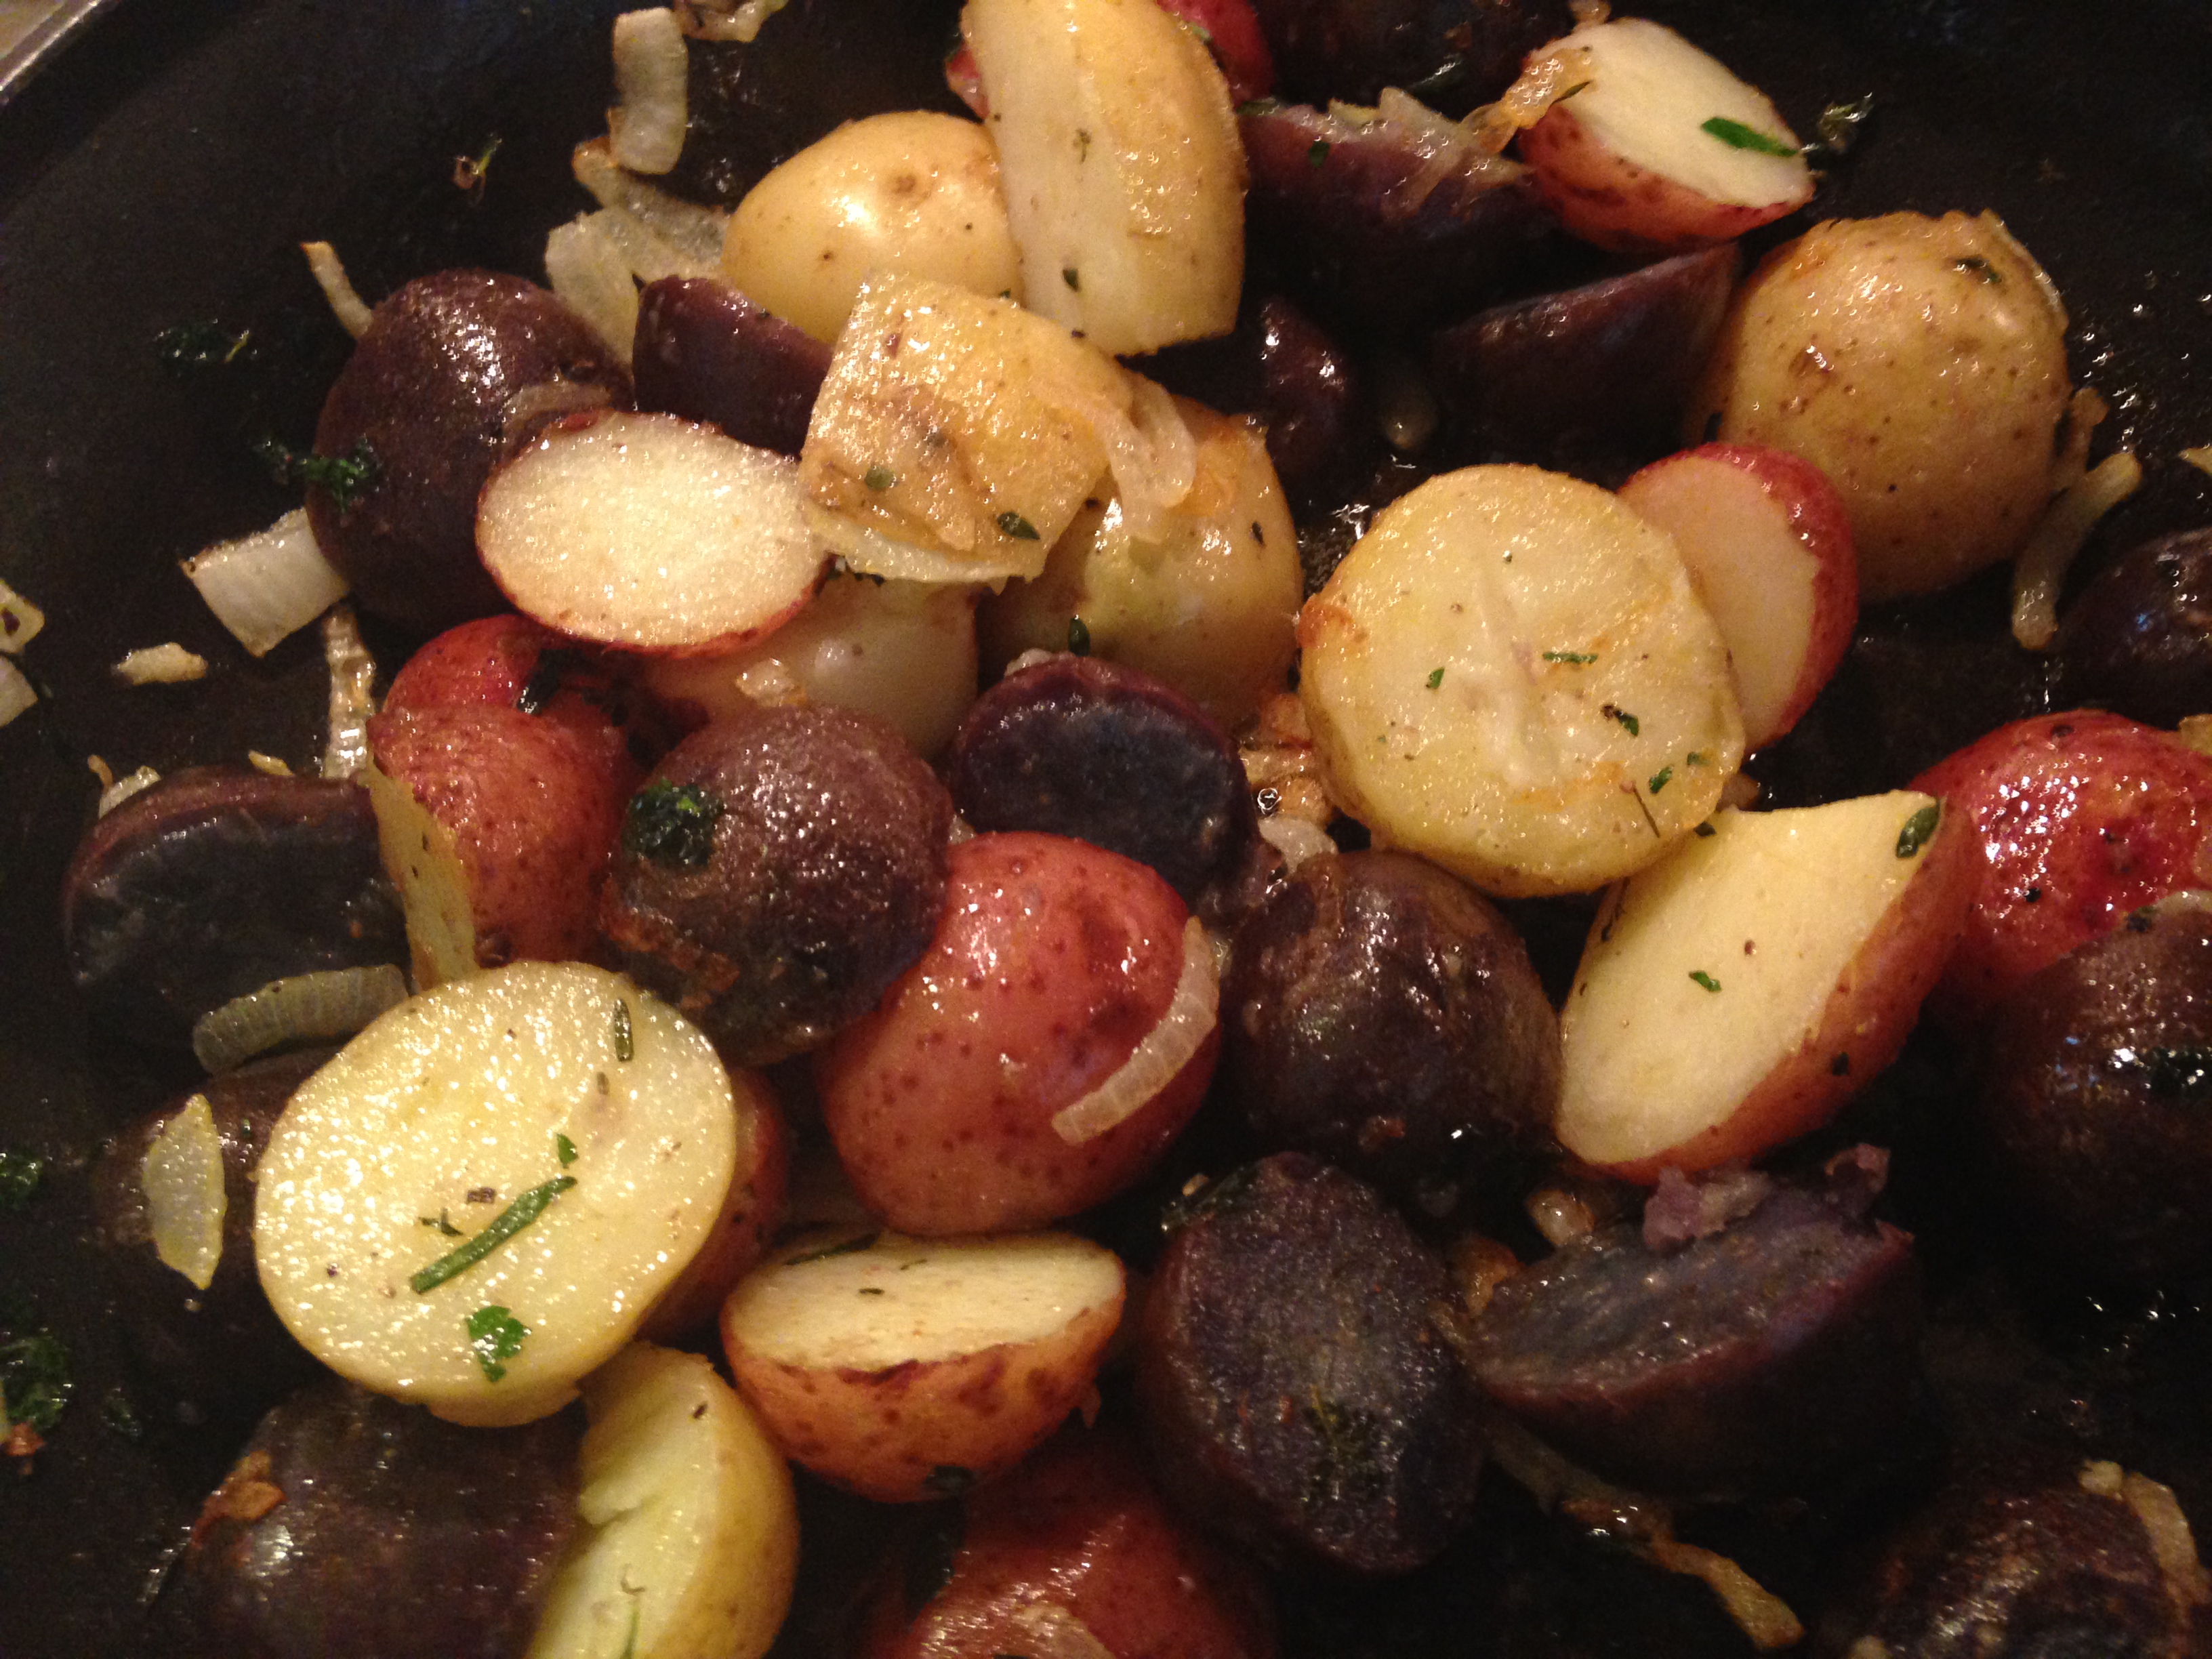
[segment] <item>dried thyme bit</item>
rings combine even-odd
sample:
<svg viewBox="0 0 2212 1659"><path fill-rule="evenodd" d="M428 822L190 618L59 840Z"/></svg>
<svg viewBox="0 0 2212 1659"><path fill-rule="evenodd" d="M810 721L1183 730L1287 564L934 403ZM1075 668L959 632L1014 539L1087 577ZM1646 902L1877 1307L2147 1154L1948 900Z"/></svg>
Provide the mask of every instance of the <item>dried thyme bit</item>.
<svg viewBox="0 0 2212 1659"><path fill-rule="evenodd" d="M1003 534L1013 539L1034 541L1040 539L1039 532L1024 516L1016 512L1007 511L999 514L996 520L998 527Z"/></svg>
<svg viewBox="0 0 2212 1659"><path fill-rule="evenodd" d="M1550 663L1579 665L1585 665L1595 663L1599 659L1596 653L1582 653L1566 650L1548 650L1541 653L1542 660Z"/></svg>
<svg viewBox="0 0 2212 1659"><path fill-rule="evenodd" d="M1079 657L1087 657L1092 651L1091 635L1086 623L1079 616L1072 616L1069 621L1066 635L1066 648L1071 653Z"/></svg>
<svg viewBox="0 0 2212 1659"><path fill-rule="evenodd" d="M1328 140L1315 140L1307 151L1307 160L1310 166L1318 169L1325 165L1331 150L1331 145Z"/></svg>
<svg viewBox="0 0 2212 1659"><path fill-rule="evenodd" d="M453 177L454 185L475 199L481 200L490 164L504 142L499 135L494 133L475 156L460 155L455 158Z"/></svg>
<svg viewBox="0 0 2212 1659"><path fill-rule="evenodd" d="M861 1253L873 1247L880 1237L879 1233L872 1232L856 1236L790 1258L782 1264L787 1267L810 1264L850 1254Z"/></svg>
<svg viewBox="0 0 2212 1659"><path fill-rule="evenodd" d="M888 466L878 464L867 468L862 481L866 488L872 491L883 491L891 489L897 481L897 473Z"/></svg>
<svg viewBox="0 0 2212 1659"><path fill-rule="evenodd" d="M1703 989L1710 994L1721 992L1722 987L1720 982L1707 972L1701 969L1690 971L1687 976Z"/></svg>
<svg viewBox="0 0 2212 1659"><path fill-rule="evenodd" d="M381 474L381 464L366 438L359 441L341 456L325 456L295 451L272 436L257 442L252 449L269 468L272 478L280 484L323 489L342 514L350 510L356 499L374 486Z"/></svg>
<svg viewBox="0 0 2212 1659"><path fill-rule="evenodd" d="M564 1133L556 1133L555 1137L557 1156L560 1163L564 1168L574 1164L578 1156L578 1152L572 1139Z"/></svg>
<svg viewBox="0 0 2212 1659"><path fill-rule="evenodd" d="M612 1018L612 1038L617 1060L625 1063L632 1061L635 1056L634 1030L631 1011L626 999L617 998L614 1006Z"/></svg>
<svg viewBox="0 0 2212 1659"><path fill-rule="evenodd" d="M447 1237L459 1237L463 1236L462 1230L451 1222L448 1210L442 1208L437 1217L418 1216L418 1225L435 1230Z"/></svg>
<svg viewBox="0 0 2212 1659"><path fill-rule="evenodd" d="M1656 796L1671 781L1674 769L1670 766L1662 768L1648 780L1648 788L1650 793Z"/></svg>
<svg viewBox="0 0 2212 1659"><path fill-rule="evenodd" d="M182 323L163 331L156 337L156 349L164 368L175 379L185 380L228 366L246 355L252 337L250 329L234 334L210 319Z"/></svg>
<svg viewBox="0 0 2212 1659"><path fill-rule="evenodd" d="M501 1245L537 1220L558 1195L578 1184L573 1176L561 1176L550 1180L520 1195L480 1232L410 1277L410 1286L417 1295L428 1293L483 1261Z"/></svg>
<svg viewBox="0 0 2212 1659"><path fill-rule="evenodd" d="M726 809L722 800L701 787L660 781L649 784L632 798L625 814L621 840L623 853L668 866L696 868L711 860L714 829Z"/></svg>
<svg viewBox="0 0 2212 1659"><path fill-rule="evenodd" d="M1785 158L1796 157L1802 153L1800 148L1776 137L1728 118L1717 116L1702 122L1700 131L1733 149Z"/></svg>
<svg viewBox="0 0 2212 1659"><path fill-rule="evenodd" d="M1839 159L1848 155L1856 144L1873 112L1875 98L1869 94L1851 100L1828 105L1821 112L1816 123L1816 132L1825 156Z"/></svg>
<svg viewBox="0 0 2212 1659"><path fill-rule="evenodd" d="M1431 671L1425 678L1425 685L1428 690L1434 691L1439 689L1444 677L1445 670L1443 666L1438 666Z"/></svg>
<svg viewBox="0 0 2212 1659"><path fill-rule="evenodd" d="M1079 271L1075 266L1063 267L1061 276L1064 283L1071 291L1080 292Z"/></svg>
<svg viewBox="0 0 2212 1659"><path fill-rule="evenodd" d="M52 1331L38 1328L0 1344L0 1428L10 1432L25 1427L36 1436L49 1433L57 1425L74 1389L67 1352Z"/></svg>
<svg viewBox="0 0 2212 1659"><path fill-rule="evenodd" d="M40 1189L46 1167L45 1160L26 1154L0 1149L0 1213L18 1212L27 1206Z"/></svg>
<svg viewBox="0 0 2212 1659"><path fill-rule="evenodd" d="M1640 736L1640 723L1638 717L1608 702L1601 706L1600 713L1620 724L1632 738Z"/></svg>
<svg viewBox="0 0 2212 1659"><path fill-rule="evenodd" d="M470 1346L487 1380L494 1383L502 1381L507 1373L506 1361L520 1354L529 1328L514 1316L509 1309L495 1304L475 1310L465 1322Z"/></svg>
<svg viewBox="0 0 2212 1659"><path fill-rule="evenodd" d="M1940 820L1942 809L1940 803L1931 803L1913 812L1900 830L1895 846L1895 856L1901 860L1913 858L1923 849L1936 831Z"/></svg>
<svg viewBox="0 0 2212 1659"><path fill-rule="evenodd" d="M958 1465L942 1464L935 1466L922 1482L925 1489L940 1498L958 1498L963 1496L975 1486L976 1478L972 1469Z"/></svg>
<svg viewBox="0 0 2212 1659"><path fill-rule="evenodd" d="M1955 259L1951 263L1955 270L1977 276L1984 283L2000 286L2002 279L2001 274L1992 267L1984 257L1978 255L1967 255Z"/></svg>

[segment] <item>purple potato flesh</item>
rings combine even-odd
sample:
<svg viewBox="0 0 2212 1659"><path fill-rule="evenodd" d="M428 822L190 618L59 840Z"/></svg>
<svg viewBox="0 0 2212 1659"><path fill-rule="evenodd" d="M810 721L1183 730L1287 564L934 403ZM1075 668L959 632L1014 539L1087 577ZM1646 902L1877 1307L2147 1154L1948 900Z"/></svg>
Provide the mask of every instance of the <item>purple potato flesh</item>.
<svg viewBox="0 0 2212 1659"><path fill-rule="evenodd" d="M736 289L713 279L667 277L649 284L641 292L633 360L638 407L715 425L738 441L796 457L804 443L815 399L830 361L830 348L759 307Z"/></svg>

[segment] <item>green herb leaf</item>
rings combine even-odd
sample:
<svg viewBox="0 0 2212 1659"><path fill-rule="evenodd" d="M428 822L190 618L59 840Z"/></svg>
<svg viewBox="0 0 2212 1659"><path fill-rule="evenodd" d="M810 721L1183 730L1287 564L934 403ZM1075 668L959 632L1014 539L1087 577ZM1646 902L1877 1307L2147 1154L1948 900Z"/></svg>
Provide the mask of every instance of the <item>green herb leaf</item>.
<svg viewBox="0 0 2212 1659"><path fill-rule="evenodd" d="M864 486L872 491L883 491L892 488L897 481L897 474L890 468L881 464L869 467L863 478Z"/></svg>
<svg viewBox="0 0 2212 1659"><path fill-rule="evenodd" d="M660 781L650 783L633 797L627 808L621 839L623 852L666 866L696 868L711 860L714 828L726 810L724 802L702 787Z"/></svg>
<svg viewBox="0 0 2212 1659"><path fill-rule="evenodd" d="M1914 857L1922 850L1936 830L1941 817L1941 803L1932 803L1917 811L1905 823L1900 830L1895 846L1895 856L1901 860Z"/></svg>
<svg viewBox="0 0 2212 1659"><path fill-rule="evenodd" d="M462 1230L451 1223L448 1211L442 1208L437 1217L418 1216L418 1224L423 1227L435 1229L444 1236L450 1237L459 1237L463 1236Z"/></svg>
<svg viewBox="0 0 2212 1659"><path fill-rule="evenodd" d="M1716 116L1702 123L1700 130L1733 149L1786 158L1801 155L1800 148L1773 136L1727 118Z"/></svg>
<svg viewBox="0 0 2212 1659"><path fill-rule="evenodd" d="M559 1194L577 1185L575 1177L562 1176L548 1181L519 1196L477 1235L411 1276L410 1287L419 1295L437 1288L484 1260L494 1250L538 1218Z"/></svg>
<svg viewBox="0 0 2212 1659"><path fill-rule="evenodd" d="M1073 291L1080 292L1079 272L1076 267L1064 267L1061 272L1062 281L1067 288Z"/></svg>
<svg viewBox="0 0 2212 1659"><path fill-rule="evenodd" d="M787 1267L812 1263L850 1254L860 1253L872 1248L879 1239L881 1234L872 1232L840 1241L827 1246L789 1258L782 1265Z"/></svg>
<svg viewBox="0 0 2212 1659"><path fill-rule="evenodd" d="M184 380L230 365L246 353L252 337L250 330L234 334L212 319L185 322L163 331L156 338L156 349L164 368L174 378Z"/></svg>
<svg viewBox="0 0 2212 1659"><path fill-rule="evenodd" d="M1977 276L1986 285L2001 285L2002 278L2000 273L1992 267L1984 257L1978 255L1967 255L1952 261L1954 269Z"/></svg>
<svg viewBox="0 0 2212 1659"><path fill-rule="evenodd" d="M1444 677L1445 670L1442 665L1431 671L1425 678L1426 688L1433 691L1439 689Z"/></svg>
<svg viewBox="0 0 2212 1659"><path fill-rule="evenodd" d="M631 1012L625 999L617 999L612 1017L612 1039L617 1061L627 1063L634 1060L635 1053Z"/></svg>
<svg viewBox="0 0 2212 1659"><path fill-rule="evenodd" d="M1066 637L1067 650L1072 653L1079 657L1087 657L1092 650L1091 635L1086 623L1079 616L1070 617Z"/></svg>
<svg viewBox="0 0 2212 1659"><path fill-rule="evenodd" d="M1331 150L1331 144L1327 140L1315 140L1307 151L1307 160L1310 166L1318 168L1325 165Z"/></svg>
<svg viewBox="0 0 2212 1659"><path fill-rule="evenodd" d="M473 1311L465 1321L470 1347L487 1379L495 1384L503 1379L507 1370L503 1362L520 1354L529 1328L514 1316L507 1307L489 1304Z"/></svg>
<svg viewBox="0 0 2212 1659"><path fill-rule="evenodd" d="M1708 758L1703 751L1692 750L1686 754L1686 763L1693 767L1700 767L1708 764Z"/></svg>
<svg viewBox="0 0 2212 1659"><path fill-rule="evenodd" d="M26 1154L0 1150L0 1214L22 1211L35 1195L42 1182L46 1166L45 1160Z"/></svg>
<svg viewBox="0 0 2212 1659"><path fill-rule="evenodd" d="M1650 793L1655 795L1662 791L1673 778L1673 767L1663 767L1648 780L1647 786Z"/></svg>
<svg viewBox="0 0 2212 1659"><path fill-rule="evenodd" d="M1542 653L1542 659L1547 662L1578 665L1592 665L1598 660L1597 653L1559 650L1553 650Z"/></svg>
<svg viewBox="0 0 2212 1659"><path fill-rule="evenodd" d="M921 1483L926 1489L939 1497L954 1498L963 1496L975 1486L976 1478L972 1469L958 1465L937 1465Z"/></svg>
<svg viewBox="0 0 2212 1659"><path fill-rule="evenodd" d="M1008 510L998 515L996 522L1002 533L1013 539L1035 541L1040 539L1038 532L1026 519L1018 513Z"/></svg>
<svg viewBox="0 0 2212 1659"><path fill-rule="evenodd" d="M66 1350L52 1332L40 1328L0 1344L0 1430L23 1424L40 1435L49 1432L57 1425L74 1389Z"/></svg>
<svg viewBox="0 0 2212 1659"><path fill-rule="evenodd" d="M1640 723L1638 717L1609 702L1601 706L1601 713L1620 724L1632 738L1640 736Z"/></svg>
<svg viewBox="0 0 2212 1659"><path fill-rule="evenodd" d="M564 1167L573 1164L578 1156L577 1150L572 1139L564 1133L556 1133L556 1152L560 1164Z"/></svg>
<svg viewBox="0 0 2212 1659"><path fill-rule="evenodd" d="M480 201L487 181L489 166L504 143L500 135L493 134L475 156L463 155L455 157L453 181L456 187L469 194L473 201Z"/></svg>
<svg viewBox="0 0 2212 1659"><path fill-rule="evenodd" d="M1719 993L1722 988L1720 982L1711 975L1703 970L1692 970L1687 975L1690 979L1708 993Z"/></svg>
<svg viewBox="0 0 2212 1659"><path fill-rule="evenodd" d="M327 493L342 515L349 511L356 498L372 488L380 476L382 465L365 438L340 456L327 456L296 452L272 436L255 444L254 451L269 468L272 478L281 485L319 488Z"/></svg>

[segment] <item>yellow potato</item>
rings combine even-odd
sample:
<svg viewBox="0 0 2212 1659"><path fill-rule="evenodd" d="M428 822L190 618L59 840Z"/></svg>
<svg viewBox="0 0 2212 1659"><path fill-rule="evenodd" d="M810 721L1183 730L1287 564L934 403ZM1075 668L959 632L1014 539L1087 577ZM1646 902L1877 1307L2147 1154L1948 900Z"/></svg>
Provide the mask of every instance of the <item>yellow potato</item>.
<svg viewBox="0 0 2212 1659"><path fill-rule="evenodd" d="M979 619L987 655L998 668L1030 648L1066 649L1073 620L1081 620L1093 654L1146 670L1175 685L1231 730L1254 714L1262 699L1283 690L1295 648L1295 617L1303 592L1294 527L1263 442L1252 426L1179 399L1178 405L1198 442L1196 481L1188 499L1167 514L1168 534L1150 539L1133 532L1117 495L1085 507L1053 549L1042 574L986 601Z"/></svg>
<svg viewBox="0 0 2212 1659"><path fill-rule="evenodd" d="M877 1501L901 1502L955 1495L970 1483L1008 1468L1048 1437L1090 1392L1121 1314L1126 1289L1121 1263L1107 1249L1069 1235L1045 1233L982 1238L911 1239L887 1234L798 1247L749 1276L731 1297L723 1314L724 1341L736 1382L786 1454L821 1476Z"/></svg>
<svg viewBox="0 0 2212 1659"><path fill-rule="evenodd" d="M848 123L768 173L741 202L731 219L722 249L722 267L730 282L761 306L823 341L835 341L871 272L923 276L983 295L1021 298L1021 276L993 145L978 124L949 115L906 111Z"/></svg>
<svg viewBox="0 0 2212 1659"><path fill-rule="evenodd" d="M1768 256L1739 292L1685 426L1691 442L1705 435L1789 449L1820 466L1840 491L1850 514L1863 599L1876 600L1945 588L2014 553L2042 514L2051 493L2055 434L2069 398L2063 307L2046 275L1994 216L1951 213L1938 220L1905 212L1864 221L1828 221Z"/></svg>

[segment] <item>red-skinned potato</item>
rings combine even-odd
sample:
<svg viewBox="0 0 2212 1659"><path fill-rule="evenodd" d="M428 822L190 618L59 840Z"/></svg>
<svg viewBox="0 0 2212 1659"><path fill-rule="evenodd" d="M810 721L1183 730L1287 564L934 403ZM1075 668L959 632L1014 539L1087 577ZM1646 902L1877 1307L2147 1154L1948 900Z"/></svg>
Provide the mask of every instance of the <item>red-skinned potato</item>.
<svg viewBox="0 0 2212 1659"><path fill-rule="evenodd" d="M735 1094L738 1129L737 1158L727 1194L706 1240L683 1273L658 1302L640 1328L640 1337L652 1341L678 1339L712 1322L737 1283L763 1257L783 1218L790 1182L791 1142L779 1100L765 1079L755 1072L732 1070L729 1076Z"/></svg>
<svg viewBox="0 0 2212 1659"><path fill-rule="evenodd" d="M369 723L370 746L378 772L411 797L452 837L473 927L475 961L486 967L516 959L568 960L581 956L595 936L599 894L621 821L635 763L611 726L595 734L501 706L426 707L377 715ZM408 871L393 872L406 892ZM410 938L417 931L410 902Z"/></svg>
<svg viewBox="0 0 2212 1659"><path fill-rule="evenodd" d="M1520 152L1563 224L1583 240L1618 252L1664 252L1727 240L1796 210L1810 198L1814 186L1797 141L1765 96L1665 27L1640 18L1581 26L1547 52L1572 56L1564 76L1582 86L1519 136Z"/></svg>
<svg viewBox="0 0 2212 1659"><path fill-rule="evenodd" d="M2027 977L2120 923L2129 912L2175 890L2212 886L2212 763L2169 733L2101 711L2079 711L2014 722L1936 763L1911 787L1943 796L1973 821L1989 864L1959 944L1933 1005L1948 1021L1969 1024Z"/></svg>
<svg viewBox="0 0 2212 1659"><path fill-rule="evenodd" d="M1820 468L1788 452L1756 445L1712 444L1665 458L1633 475L1619 490L1623 501L1671 534L1729 647L1743 713L1747 748L1756 749L1790 731L1832 675L1850 645L1858 611L1856 556L1847 508Z"/></svg>
<svg viewBox="0 0 2212 1659"><path fill-rule="evenodd" d="M816 1078L824 1120L856 1188L872 1210L901 1231L926 1235L1015 1230L1073 1214L1123 1189L1152 1163L1198 1108L1218 1053L1217 987L1212 947L1171 888L1149 867L1087 843L1032 832L981 836L951 849L946 907L935 939L874 1012L842 1034L817 1061Z"/></svg>
<svg viewBox="0 0 2212 1659"><path fill-rule="evenodd" d="M1951 952L1979 877L1978 847L1967 814L1923 794L1899 792L1790 811L1717 813L1705 834L1616 890L1599 913L1562 1016L1562 1089L1556 1133L1571 1153L1617 1177L1651 1184L1667 1167L1693 1171L1757 1156L1824 1124L1897 1054Z"/></svg>
<svg viewBox="0 0 2212 1659"><path fill-rule="evenodd" d="M979 1492L964 1504L959 1543L942 1585L916 1611L908 1589L926 1536L909 1538L905 1557L889 1561L869 1605L858 1650L860 1659L990 1659L1001 1653L1073 1653L1060 1635L1087 1637L1084 1649L1122 1659L1266 1659L1276 1650L1264 1586L1250 1568L1226 1556L1176 1518L1143 1477L1139 1449L1117 1433L1068 1427L1006 1479Z"/></svg>
<svg viewBox="0 0 2212 1659"><path fill-rule="evenodd" d="M513 708L574 727L596 742L614 730L633 736L650 751L665 745L658 731L639 730L640 700L632 694L621 668L600 653L522 616L508 613L465 622L422 645L396 674L381 707L387 715L420 708L483 705Z"/></svg>

